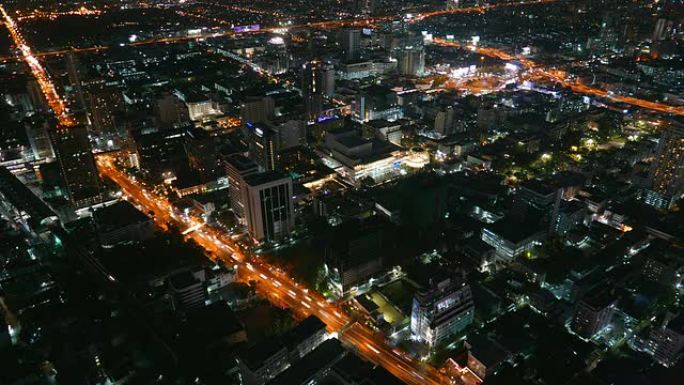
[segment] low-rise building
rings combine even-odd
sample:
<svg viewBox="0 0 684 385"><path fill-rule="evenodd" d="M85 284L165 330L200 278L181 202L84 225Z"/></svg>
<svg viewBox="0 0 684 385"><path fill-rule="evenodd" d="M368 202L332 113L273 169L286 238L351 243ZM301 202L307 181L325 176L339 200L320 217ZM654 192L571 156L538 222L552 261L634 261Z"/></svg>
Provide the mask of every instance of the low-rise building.
<svg viewBox="0 0 684 385"><path fill-rule="evenodd" d="M142 241L150 238L154 235L155 225L153 220L138 210L130 203L126 201L121 201L112 205L103 207L96 210L93 216L100 244L105 247L110 247L120 243Z"/></svg>

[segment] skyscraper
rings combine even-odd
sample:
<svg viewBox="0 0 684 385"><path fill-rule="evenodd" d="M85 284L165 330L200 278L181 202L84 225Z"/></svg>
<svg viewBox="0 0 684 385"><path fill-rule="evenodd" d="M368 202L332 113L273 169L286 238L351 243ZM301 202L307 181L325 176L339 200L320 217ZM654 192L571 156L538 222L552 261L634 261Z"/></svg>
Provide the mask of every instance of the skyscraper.
<svg viewBox="0 0 684 385"><path fill-rule="evenodd" d="M590 339L600 332L611 322L615 307L615 300L606 292L599 289L588 294L577 303L573 319L571 323L571 329L578 335L586 339Z"/></svg>
<svg viewBox="0 0 684 385"><path fill-rule="evenodd" d="M250 236L257 242L267 242L280 240L288 236L294 228L294 217L292 179L288 176L275 172L266 172L247 176L244 180L243 191L243 197L245 204L245 215Z"/></svg>
<svg viewBox="0 0 684 385"><path fill-rule="evenodd" d="M361 39L361 30L357 29L344 29L339 33L340 45L345 55L345 59L349 61L359 59L360 55Z"/></svg>
<svg viewBox="0 0 684 385"><path fill-rule="evenodd" d="M245 202L243 198L243 194L244 180L247 176L258 173L258 167L256 163L242 155L236 154L228 156L224 160L225 167L228 180L231 207L239 223L246 224L245 213Z"/></svg>
<svg viewBox="0 0 684 385"><path fill-rule="evenodd" d="M470 287L467 283L463 273L459 274L448 273L441 276L430 279L428 287L420 291L414 296L411 317L411 333L420 340L432 346L439 344L454 334L459 332L473 322L474 316L474 306Z"/></svg>
<svg viewBox="0 0 684 385"><path fill-rule="evenodd" d="M35 160L41 160L53 158L55 156L49 134L50 121L42 118L40 115L35 115L27 120L25 124L26 135L30 145Z"/></svg>
<svg viewBox="0 0 684 385"><path fill-rule="evenodd" d="M684 126L672 125L664 131L657 147L655 159L652 165L650 175L651 191L647 193L647 202L659 208L666 208L675 202L684 191Z"/></svg>
<svg viewBox="0 0 684 385"><path fill-rule="evenodd" d="M335 92L335 71L334 66L330 63L325 63L320 67L321 75L321 83L322 93L327 97L332 97Z"/></svg>
<svg viewBox="0 0 684 385"><path fill-rule="evenodd" d="M276 134L267 124L261 123L254 123L256 124L247 123L246 127L248 131L248 136L249 158L257 164L261 171L272 171L276 169L277 161L277 151Z"/></svg>
<svg viewBox="0 0 684 385"><path fill-rule="evenodd" d="M306 118L309 121L313 121L319 116L323 109L323 91L324 93L321 67L323 63L317 60L313 60L304 65L301 72L302 84L301 88Z"/></svg>
<svg viewBox="0 0 684 385"><path fill-rule="evenodd" d="M402 49L400 53L399 68L400 74L413 76L422 75L425 71L425 55L423 47L408 46Z"/></svg>
<svg viewBox="0 0 684 385"><path fill-rule="evenodd" d="M102 87L94 87L88 91L88 110L95 134L103 138L110 138L117 135L117 126L116 117L118 112L123 111L124 105L123 96L120 90L114 89L109 89Z"/></svg>
<svg viewBox="0 0 684 385"><path fill-rule="evenodd" d="M52 144L59 166L65 189L65 194L68 199L75 207L80 208L97 203L100 199L100 190L99 179L86 126L79 125L67 127L59 125L54 129L49 131Z"/></svg>

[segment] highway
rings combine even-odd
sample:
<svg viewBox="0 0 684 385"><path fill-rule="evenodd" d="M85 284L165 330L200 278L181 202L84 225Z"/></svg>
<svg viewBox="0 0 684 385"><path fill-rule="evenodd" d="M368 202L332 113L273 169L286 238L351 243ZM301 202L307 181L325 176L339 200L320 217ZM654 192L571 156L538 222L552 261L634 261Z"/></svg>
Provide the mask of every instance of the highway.
<svg viewBox="0 0 684 385"><path fill-rule="evenodd" d="M348 27L363 27L372 26L378 23L396 20L395 16L372 17L338 20L328 20L317 22L312 22L284 27L277 26L265 28L255 31L248 31L241 34L269 33L278 32L284 29L291 30L304 28L333 29ZM433 17L455 14L462 14L483 13L491 10L509 7L524 6L553 3L560 0L535 0L531 1L520 1L470 7L457 8L448 10L440 10L414 14L408 21L414 23ZM123 46L142 46L156 44L169 44L190 41L224 37L231 37L239 34L229 29L221 31L206 32L189 36L177 36L152 38L130 43L124 43ZM41 57L59 55L66 53L77 53L96 52L106 50L110 46L94 46L92 47L74 47L70 49L65 49L36 53L35 56ZM214 21L222 25L226 22L203 15L191 14L180 11L180 13L189 17L197 17L207 20ZM0 62L13 60L13 57L0 57ZM242 10L242 8L236 8L232 6L227 6L232 9ZM245 12L251 12L255 10L245 10ZM221 4L212 4L217 7Z"/></svg>
<svg viewBox="0 0 684 385"><path fill-rule="evenodd" d="M362 356L372 362L380 365L407 384L451 384L450 380L436 369L422 363L390 345L384 335L356 322L345 311L335 304L329 302L319 294L294 280L277 267L266 263L259 257L248 258L232 240L229 234L208 226L203 226L200 219L183 215L169 201L146 190L136 181L115 166L115 159L108 155L101 155L97 160L99 170L102 176L111 180L119 186L124 195L144 212L151 214L158 224L165 227L172 224L183 230L188 229L187 238L193 240L204 249L209 258L238 268L238 279L244 282L255 282L257 293L277 306L290 308L298 316L302 318L312 314L321 319L327 326L329 332L337 333L340 340L353 348Z"/></svg>
<svg viewBox="0 0 684 385"><path fill-rule="evenodd" d="M51 81L47 72L27 44L19 31L15 21L11 18L2 5L0 5L0 11L5 25L24 62L28 65L42 92L61 125L66 126L73 126L77 122L68 114L68 110L64 102L56 90L53 82Z"/></svg>
<svg viewBox="0 0 684 385"><path fill-rule="evenodd" d="M523 80L545 81L557 84L567 88L576 93L607 99L612 102L623 103L642 108L664 113L684 116L684 107L679 107L629 96L614 94L606 90L586 85L577 80L571 79L565 72L551 69L546 69L528 58L517 57L506 52L495 48L474 46L469 44L463 45L458 42L441 38L433 38L433 44L441 46L467 50L474 52L481 55L500 59L504 61L514 61L523 65L528 71Z"/></svg>

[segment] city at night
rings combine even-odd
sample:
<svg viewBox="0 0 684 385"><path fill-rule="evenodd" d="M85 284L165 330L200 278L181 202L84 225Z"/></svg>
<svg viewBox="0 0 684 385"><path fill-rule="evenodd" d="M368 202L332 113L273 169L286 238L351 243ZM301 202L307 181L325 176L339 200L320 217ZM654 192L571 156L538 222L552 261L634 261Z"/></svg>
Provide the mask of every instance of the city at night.
<svg viewBox="0 0 684 385"><path fill-rule="evenodd" d="M684 385L684 0L0 0L0 385Z"/></svg>

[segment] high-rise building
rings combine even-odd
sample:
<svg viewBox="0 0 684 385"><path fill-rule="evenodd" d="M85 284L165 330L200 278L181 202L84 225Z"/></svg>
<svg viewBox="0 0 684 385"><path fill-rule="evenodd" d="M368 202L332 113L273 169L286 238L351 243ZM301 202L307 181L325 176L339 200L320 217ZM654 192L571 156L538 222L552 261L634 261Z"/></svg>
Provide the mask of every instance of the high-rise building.
<svg viewBox="0 0 684 385"><path fill-rule="evenodd" d="M91 121L95 134L101 137L109 138L117 135L117 124L116 119L117 113L123 111L124 107L123 95L120 90L114 89L101 88L89 90L87 100L89 113Z"/></svg>
<svg viewBox="0 0 684 385"><path fill-rule="evenodd" d="M425 53L423 47L408 46L400 51L399 66L399 71L401 75L419 76L425 73Z"/></svg>
<svg viewBox="0 0 684 385"><path fill-rule="evenodd" d="M330 63L325 63L320 67L321 75L321 84L322 92L326 97L330 97L334 96L335 90L335 71L334 66Z"/></svg>
<svg viewBox="0 0 684 385"><path fill-rule="evenodd" d="M181 123L188 122L190 119L188 109L183 102L177 95L167 92L160 94L157 98L155 108L156 114L160 124L165 127L170 127Z"/></svg>
<svg viewBox="0 0 684 385"><path fill-rule="evenodd" d="M661 326L651 331L649 342L650 348L656 361L665 366L670 367L675 365L680 354L684 349L684 312L675 317L669 314L665 321Z"/></svg>
<svg viewBox="0 0 684 385"><path fill-rule="evenodd" d="M470 287L465 280L465 274L446 274L441 277L432 278L427 287L420 291L414 296L411 317L411 333L420 340L432 346L436 345L447 340L451 336L461 331L474 321L474 306Z"/></svg>
<svg viewBox="0 0 684 385"><path fill-rule="evenodd" d="M39 115L35 115L25 122L26 135L30 145L35 160L42 160L54 158L55 156L49 134L50 125L50 121L39 116Z"/></svg>
<svg viewBox="0 0 684 385"><path fill-rule="evenodd" d="M348 61L356 60L360 58L361 41L361 37L362 31L358 29L343 29L339 34L340 46L344 54L345 59Z"/></svg>
<svg viewBox="0 0 684 385"><path fill-rule="evenodd" d="M586 295L577 303L573 319L571 323L571 329L579 336L586 339L591 339L604 329L611 322L613 314L615 310L615 301L609 293L600 289Z"/></svg>
<svg viewBox="0 0 684 385"><path fill-rule="evenodd" d="M302 84L301 88L305 112L305 116L308 121L314 121L321 113L323 109L323 82L321 68L323 63L317 60L313 60L303 65L301 73Z"/></svg>
<svg viewBox="0 0 684 385"><path fill-rule="evenodd" d="M246 123L246 127L248 131L248 138L249 158L257 164L261 171L272 171L276 170L277 162L277 151L276 134L269 125L262 123Z"/></svg>
<svg viewBox="0 0 684 385"><path fill-rule="evenodd" d="M454 122L454 111L453 107L448 107L444 109L439 111L438 111L435 117L434 126L434 130L441 135L445 136L449 136L453 132Z"/></svg>
<svg viewBox="0 0 684 385"><path fill-rule="evenodd" d="M149 171L156 173L171 171L188 164L188 160L184 146L184 138L186 134L186 130L179 128L169 128L169 129L157 131L150 131L138 130L133 132L133 137L135 142L140 166Z"/></svg>
<svg viewBox="0 0 684 385"><path fill-rule="evenodd" d="M59 126L49 131L51 141L60 169L66 196L75 207L80 208L97 203L100 199L100 184L90 141L86 127L82 125L70 126Z"/></svg>
<svg viewBox="0 0 684 385"><path fill-rule="evenodd" d="M549 226L549 232L553 232L557 218L560 206L562 194L562 189L541 182L536 180L522 182L515 196L512 211L512 215L522 223L530 223L538 220L544 224Z"/></svg>
<svg viewBox="0 0 684 385"><path fill-rule="evenodd" d="M244 180L247 176L258 173L258 165L248 158L242 155L234 154L225 158L224 161L228 181L231 207L235 215L240 223L246 224L245 213L245 207L246 203L243 199Z"/></svg>
<svg viewBox="0 0 684 385"><path fill-rule="evenodd" d="M266 172L247 176L244 180L243 197L245 204L245 213L249 234L256 242L264 242L277 241L289 236L294 227L294 216L292 178L276 172Z"/></svg>
<svg viewBox="0 0 684 385"><path fill-rule="evenodd" d="M651 194L661 199L656 199L647 195L647 202L656 206L662 206L667 207L674 203L684 191L684 126L672 125L663 132L656 150L656 156L653 162L650 174Z"/></svg>
<svg viewBox="0 0 684 385"><path fill-rule="evenodd" d="M243 123L252 123L265 122L273 118L275 109L274 99L270 97L249 97L241 104L240 109L241 118Z"/></svg>

